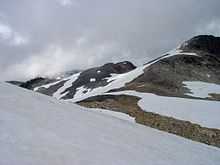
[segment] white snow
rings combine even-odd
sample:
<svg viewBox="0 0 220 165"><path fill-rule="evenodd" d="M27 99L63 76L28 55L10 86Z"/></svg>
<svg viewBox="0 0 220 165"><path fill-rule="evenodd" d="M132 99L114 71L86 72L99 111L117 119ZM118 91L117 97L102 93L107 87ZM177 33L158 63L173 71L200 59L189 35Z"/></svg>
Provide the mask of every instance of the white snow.
<svg viewBox="0 0 220 165"><path fill-rule="evenodd" d="M59 83L61 82L59 81L58 81L44 85L34 88L34 91L36 91L40 89L41 88L46 88L47 89L54 85L58 84Z"/></svg>
<svg viewBox="0 0 220 165"><path fill-rule="evenodd" d="M104 115L97 112L88 111L84 108L73 104L59 101L49 97L10 85L0 82L0 165L7 165L68 165L72 164L79 165L98 165L102 164L109 165L135 165L144 165L148 164L153 165L193 165L197 164L204 165L218 165L220 161L220 149L200 143L191 141L183 138L140 125Z"/></svg>
<svg viewBox="0 0 220 165"><path fill-rule="evenodd" d="M50 87L55 85L63 81L67 81L64 85L64 86L60 88L57 92L54 93L54 97L59 98L63 97L59 95L61 95L60 93L64 91L66 89L71 86L73 82L77 79L80 74L81 73L77 73L75 74L74 74L68 77L66 77L62 79L60 78L62 77L59 77L56 79L60 81L56 81L52 83L47 83L49 84L44 85L34 88L34 91L36 91L40 89L41 88L46 88L46 89L50 88Z"/></svg>
<svg viewBox="0 0 220 165"><path fill-rule="evenodd" d="M94 108L90 108L87 110L96 111L102 113L106 115L110 116L123 120L129 121L135 123L135 118L130 116L130 115L120 112L118 112L110 110L102 109Z"/></svg>
<svg viewBox="0 0 220 165"><path fill-rule="evenodd" d="M90 82L96 82L96 78L90 78Z"/></svg>
<svg viewBox="0 0 220 165"><path fill-rule="evenodd" d="M168 55L164 56L163 56L156 61L158 61L162 59L167 58L178 55L183 55L196 56L200 57L198 54L190 52L184 52L181 50L177 48L177 49L172 50L166 53Z"/></svg>
<svg viewBox="0 0 220 165"><path fill-rule="evenodd" d="M206 98L211 96L208 94L214 94L212 93L219 94L220 94L220 85L212 83L208 83L199 81L184 81L186 82L182 82L186 85L187 89L188 87L191 91L192 92L187 94L187 95L195 97Z"/></svg>
<svg viewBox="0 0 220 165"><path fill-rule="evenodd" d="M99 69L97 72L98 74L102 72L100 71Z"/></svg>
<svg viewBox="0 0 220 165"><path fill-rule="evenodd" d="M124 91L120 92L108 93L109 94L118 95L123 94L140 97L141 99L138 103L138 104L144 111L151 112L170 117L174 117L174 118L198 124L204 127L220 129L220 102L218 101L210 101L204 100L190 99L171 97L158 96L154 94L148 93L143 93L132 91Z"/></svg>
<svg viewBox="0 0 220 165"><path fill-rule="evenodd" d="M56 80L60 80L62 78L60 76L56 78Z"/></svg>

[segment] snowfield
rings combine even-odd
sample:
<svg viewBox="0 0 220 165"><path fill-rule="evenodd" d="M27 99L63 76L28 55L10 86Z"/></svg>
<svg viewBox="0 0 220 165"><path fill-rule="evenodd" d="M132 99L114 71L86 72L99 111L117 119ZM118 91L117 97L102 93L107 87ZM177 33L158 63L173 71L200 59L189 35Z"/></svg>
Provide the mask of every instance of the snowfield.
<svg viewBox="0 0 220 165"><path fill-rule="evenodd" d="M88 165L98 165L102 164L109 165L144 165L148 164L153 165L194 165L198 164L203 165L218 165L220 161L220 149L196 142L191 141L183 138L143 126L97 112L94 112L73 104L59 101L53 98L29 91L4 83L0 83L0 163L2 165Z"/></svg>
<svg viewBox="0 0 220 165"><path fill-rule="evenodd" d="M218 101L213 101L201 100L191 99L172 97L159 96L154 94L148 93L142 93L134 91L123 91L119 92L115 92L111 93L108 94L115 95L120 95L122 94L140 97L141 99L138 103L138 104L144 111L156 113L161 115L175 118L180 120L189 121L193 123L198 124L204 127L220 129L220 102Z"/></svg>
<svg viewBox="0 0 220 165"><path fill-rule="evenodd" d="M220 85L216 84L203 82L197 81L185 81L184 83L188 89L189 88L191 91L191 93L187 94L187 95L195 97L206 98L211 96L208 94L220 94Z"/></svg>

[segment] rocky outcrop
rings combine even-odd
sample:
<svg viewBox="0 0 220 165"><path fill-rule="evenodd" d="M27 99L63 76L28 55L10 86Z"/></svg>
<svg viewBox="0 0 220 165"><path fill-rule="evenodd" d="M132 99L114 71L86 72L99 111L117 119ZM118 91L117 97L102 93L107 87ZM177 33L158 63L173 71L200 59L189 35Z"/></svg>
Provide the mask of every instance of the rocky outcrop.
<svg viewBox="0 0 220 165"><path fill-rule="evenodd" d="M186 51L190 51L194 50L197 51L201 51L209 53L214 55L219 58L220 58L220 37L215 37L211 35L200 35L195 37L183 43L180 47L180 49Z"/></svg>
<svg viewBox="0 0 220 165"><path fill-rule="evenodd" d="M32 90L36 87L46 84L50 83L55 81L55 80L47 78L40 77L36 77L38 78L35 78L21 84L20 83L20 87L21 87Z"/></svg>

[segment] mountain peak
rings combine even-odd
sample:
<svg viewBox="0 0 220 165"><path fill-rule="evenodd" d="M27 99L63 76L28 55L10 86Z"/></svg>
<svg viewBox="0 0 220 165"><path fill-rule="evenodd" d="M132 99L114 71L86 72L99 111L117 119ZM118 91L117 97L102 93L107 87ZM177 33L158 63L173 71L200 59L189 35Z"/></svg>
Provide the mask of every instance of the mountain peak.
<svg viewBox="0 0 220 165"><path fill-rule="evenodd" d="M187 41L183 43L180 47L181 50L191 50L204 51L213 54L220 55L220 37L216 37L211 35L198 35Z"/></svg>
<svg viewBox="0 0 220 165"><path fill-rule="evenodd" d="M130 62L128 61L122 61L124 62L113 63L109 63L105 64L98 69L103 69L107 71L107 70L113 73L117 73L119 74L128 72L136 68L137 67Z"/></svg>

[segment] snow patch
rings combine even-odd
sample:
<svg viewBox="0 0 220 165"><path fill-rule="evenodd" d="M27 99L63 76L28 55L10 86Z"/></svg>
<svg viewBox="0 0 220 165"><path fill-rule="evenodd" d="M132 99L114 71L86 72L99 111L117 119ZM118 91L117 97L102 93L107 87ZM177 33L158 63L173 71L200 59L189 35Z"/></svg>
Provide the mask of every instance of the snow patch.
<svg viewBox="0 0 220 165"><path fill-rule="evenodd" d="M90 82L96 82L96 78L90 78Z"/></svg>
<svg viewBox="0 0 220 165"><path fill-rule="evenodd" d="M50 87L55 85L61 82L62 81L64 81L62 80L60 81L58 81L44 85L37 87L32 90L37 91L41 88L46 88L46 89L50 88Z"/></svg>
<svg viewBox="0 0 220 165"><path fill-rule="evenodd" d="M57 77L56 80L60 80L61 78L62 77Z"/></svg>
<svg viewBox="0 0 220 165"><path fill-rule="evenodd" d="M214 94L212 93L219 94L220 94L220 85L212 83L203 82L199 81L184 81L183 84L185 84L187 88L189 88L191 91L191 93L187 93L187 95L195 97L206 98L211 96L208 94Z"/></svg>
<svg viewBox="0 0 220 165"><path fill-rule="evenodd" d="M172 50L166 53L168 55L161 57L163 58L158 59L161 60L162 59L171 57L177 55L183 55L196 56L200 57L198 54L190 52L183 52L183 51L179 49L175 49L173 50Z"/></svg>

